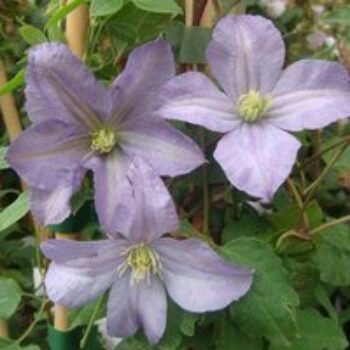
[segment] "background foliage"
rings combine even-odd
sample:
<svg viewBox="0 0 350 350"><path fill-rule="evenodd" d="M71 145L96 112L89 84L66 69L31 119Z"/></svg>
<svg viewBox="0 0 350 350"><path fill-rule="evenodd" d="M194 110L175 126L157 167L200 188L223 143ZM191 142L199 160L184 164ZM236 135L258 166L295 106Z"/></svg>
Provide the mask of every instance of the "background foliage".
<svg viewBox="0 0 350 350"><path fill-rule="evenodd" d="M159 345L150 348L141 334L125 340L116 346L116 350L183 350L187 349L230 350L341 350L347 348L348 341L346 335L350 330L350 226L340 218L350 213L350 124L339 123L319 132L302 132L297 135L304 145L287 185L281 188L270 205L263 206L230 186L216 162L212 158L213 147L218 135L177 122L176 126L200 143L211 163L189 175L165 181L177 203L182 222L178 236L200 238L212 245L228 261L255 269L255 283L248 295L224 311L202 315L189 314L170 303L167 331ZM44 274L46 263L37 251L41 236L36 233L28 215L28 195L20 189L19 180L3 159L9 141L6 129L1 124L0 147L0 322L7 321L12 339L0 338L0 349L17 350L48 349L47 333L52 320L50 303L45 299L40 282L33 283L33 269ZM159 37L165 37L171 42L180 72L197 65L198 69L204 69L205 49L211 34L209 28L185 26L182 2L173 0L90 0L91 24L84 60L102 82L108 83L122 70L129 52L140 43ZM250 0L245 1L223 0L216 2L221 13L243 11L271 17L282 32L288 48L288 63L307 57L342 61L350 71L350 5L345 1L310 0L300 1L285 1L286 10L276 18L264 1ZM10 78L8 84L0 87L0 94L13 93L25 127L29 124L24 107L24 81L28 48L46 41L64 41L64 23L66 15L77 6L88 1L74 0L67 5L58 0L0 0L0 57ZM92 206L91 186L87 181L72 202L76 216L59 229L69 231L80 231L84 239L98 239L103 235L94 215L90 215ZM86 337L90 334L92 322L104 315L105 299L79 310L69 310L70 325ZM207 1L197 0L194 19L196 26ZM324 41L316 45L315 34L323 34ZM105 341L99 336L101 349Z"/></svg>

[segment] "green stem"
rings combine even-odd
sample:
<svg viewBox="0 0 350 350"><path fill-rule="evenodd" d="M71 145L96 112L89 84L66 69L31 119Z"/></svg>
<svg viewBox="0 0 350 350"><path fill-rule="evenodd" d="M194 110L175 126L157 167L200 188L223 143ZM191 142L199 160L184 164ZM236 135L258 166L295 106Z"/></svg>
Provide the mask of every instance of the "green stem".
<svg viewBox="0 0 350 350"><path fill-rule="evenodd" d="M350 144L345 144L324 169L315 181L305 190L304 195L306 195L306 199L305 200L304 205L307 205L313 196L315 192L320 185L323 180L326 176L343 154L349 145Z"/></svg>
<svg viewBox="0 0 350 350"><path fill-rule="evenodd" d="M275 246L275 250L278 252L280 252L280 248L284 240L289 237L297 237L304 240L309 240L309 238L308 237L293 230L289 230L280 236L277 241Z"/></svg>
<svg viewBox="0 0 350 350"><path fill-rule="evenodd" d="M89 322L83 337L80 343L80 347L81 349L85 348L87 342L94 322L96 318L98 310L100 309L103 299L103 294L98 300L94 309L93 313L90 318Z"/></svg>
<svg viewBox="0 0 350 350"><path fill-rule="evenodd" d="M309 222L306 210L304 210L304 208L305 206L301 197L298 190L297 189L293 180L292 179L288 179L287 182L290 189L292 193L299 208L300 210L301 208L301 225L303 232L306 232L309 226Z"/></svg>
<svg viewBox="0 0 350 350"><path fill-rule="evenodd" d="M303 208L303 202L301 197L297 189L293 180L289 178L287 181L288 186L292 193L295 200L297 204L300 209Z"/></svg>
<svg viewBox="0 0 350 350"><path fill-rule="evenodd" d="M40 308L37 316L24 333L16 340L15 345L20 345L30 334L33 330L37 323L41 321L41 315L44 311L46 306L49 302L49 300L45 300L42 304Z"/></svg>
<svg viewBox="0 0 350 350"><path fill-rule="evenodd" d="M303 169L310 165L311 163L320 157L324 154L327 153L337 147L340 146L345 143L350 143L350 136L347 136L331 145L325 148L321 151L319 153L315 154L311 157L305 162L300 166L300 169Z"/></svg>
<svg viewBox="0 0 350 350"><path fill-rule="evenodd" d="M342 217L342 218L331 221L317 227L309 232L309 235L313 235L319 232L334 226L340 224L350 221L350 215L349 215Z"/></svg>
<svg viewBox="0 0 350 350"><path fill-rule="evenodd" d="M25 292L22 292L22 296L30 298L36 300L40 300L40 301L42 300L41 297L38 296L34 294Z"/></svg>
<svg viewBox="0 0 350 350"><path fill-rule="evenodd" d="M321 170L320 169L320 157L321 147L322 137L321 132L320 130L316 130L312 132L312 152L314 156L314 160L313 164L312 171L313 178L317 178L320 174Z"/></svg>

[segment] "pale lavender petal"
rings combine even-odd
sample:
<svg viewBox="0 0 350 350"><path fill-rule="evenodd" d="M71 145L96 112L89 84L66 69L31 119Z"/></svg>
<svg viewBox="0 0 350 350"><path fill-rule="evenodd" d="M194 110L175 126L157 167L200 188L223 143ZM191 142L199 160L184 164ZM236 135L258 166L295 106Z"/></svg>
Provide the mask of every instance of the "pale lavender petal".
<svg viewBox="0 0 350 350"><path fill-rule="evenodd" d="M115 282L110 290L107 308L107 334L113 337L128 337L133 335L140 327L136 302L134 299L135 295L131 293L130 278L130 272L127 271L119 278Z"/></svg>
<svg viewBox="0 0 350 350"><path fill-rule="evenodd" d="M101 119L105 118L109 115L111 108L111 102L107 93L107 89L97 82L92 72L87 69L83 64L80 59L73 55L66 45L55 43L45 43L37 46L30 50L27 70L26 83L26 108L32 121L36 122L40 122L48 120L60 120L72 124L80 124L90 129L99 125Z"/></svg>
<svg viewBox="0 0 350 350"><path fill-rule="evenodd" d="M266 201L270 201L276 191L288 176L291 171L296 158L300 143L297 139L283 131L265 123L258 123L256 124L245 124L226 135L220 140L214 153L214 157L222 167L227 177L231 183L239 189L246 192L251 195L262 199Z"/></svg>
<svg viewBox="0 0 350 350"><path fill-rule="evenodd" d="M98 241L94 242L81 242L66 240L49 240L41 244L41 249L46 257L53 260L50 265L47 273L45 277L45 284L48 296L54 302L69 307L79 307L96 298L107 290L112 284L117 277L117 268L122 262L121 253L128 243L122 240L115 241L111 240Z"/></svg>
<svg viewBox="0 0 350 350"><path fill-rule="evenodd" d="M70 215L71 211L70 201L71 197L78 189L85 174L85 169L80 169L75 172L73 181L71 184L65 183L58 185L54 190L43 190L35 188L29 188L30 200L30 208L37 221L43 226L60 223L66 219Z"/></svg>
<svg viewBox="0 0 350 350"><path fill-rule="evenodd" d="M169 238L162 238L153 243L154 247L160 256L160 260L162 265L162 277L170 297L180 306L186 310L193 312L202 312L218 310L223 308L245 295L251 286L253 277L251 271L224 262L213 250L197 239L190 239L181 241Z"/></svg>
<svg viewBox="0 0 350 350"><path fill-rule="evenodd" d="M164 332L166 324L166 316L167 306L166 295L164 287L160 280L156 277L152 275L149 281L145 279L136 284L130 285L129 277L130 275L126 273L123 277L117 280L114 284L111 290L108 303L107 316L107 331L109 335L116 337L127 337L132 335L141 327L144 331L150 343L154 344L158 342L162 336Z"/></svg>
<svg viewBox="0 0 350 350"><path fill-rule="evenodd" d="M88 158L90 153L89 146L89 137L79 126L68 125L58 121L48 121L38 124L34 124L23 132L10 146L6 156L7 160L16 171L29 185L39 189L51 190L64 183L71 184L75 175L75 172L84 161Z"/></svg>
<svg viewBox="0 0 350 350"><path fill-rule="evenodd" d="M245 15L228 15L219 21L214 30L212 39L208 46L207 53L207 58L214 75L227 94L231 97L232 101L236 101L239 96L248 92L249 89L258 90L263 93L268 93L274 86L281 72L285 57L285 47L280 33L270 20L264 18L259 16Z"/></svg>
<svg viewBox="0 0 350 350"><path fill-rule="evenodd" d="M272 93L274 97L272 106L265 117L274 125L281 128L292 131L299 131L305 129L314 129L321 128L337 120L350 116L350 83L348 74L343 66L337 63L324 61L312 60L302 60L288 67L283 73Z"/></svg>
<svg viewBox="0 0 350 350"><path fill-rule="evenodd" d="M62 265L74 268L91 269L95 268L98 269L104 269L110 262L110 264L118 267L119 263L125 258L120 256L122 250L130 244L129 242L121 238L117 240L109 239L108 240L90 241L86 241L82 242L68 239L50 239L42 242L40 246L41 250L46 257L60 265Z"/></svg>
<svg viewBox="0 0 350 350"><path fill-rule="evenodd" d="M123 200L118 207L113 220L113 224L114 232L119 232L134 241L145 241L150 242L165 233L175 231L178 227L178 218L175 206L169 193L162 181L149 165L137 157L133 162L129 170L128 175L129 185L123 195Z"/></svg>
<svg viewBox="0 0 350 350"><path fill-rule="evenodd" d="M349 76L345 68L339 63L321 60L304 59L290 65L283 71L281 76L274 88L272 92L273 96L278 96L297 91L326 89L325 90L337 90L350 91L350 85Z"/></svg>
<svg viewBox="0 0 350 350"><path fill-rule="evenodd" d="M95 202L95 206L100 222L107 234L114 232L113 221L116 214L116 208L120 205L125 188L127 184L126 175L130 165L130 159L122 152L116 148L110 153L103 157L97 156L92 157L85 166L93 171L94 175Z"/></svg>
<svg viewBox="0 0 350 350"><path fill-rule="evenodd" d="M160 92L161 87L175 74L175 64L170 44L164 40L157 40L142 45L133 50L130 54L125 68L115 81L111 89L114 96L114 103L112 119L117 125L121 120L137 117L141 114L143 115L147 112L151 112L157 104L156 97Z"/></svg>
<svg viewBox="0 0 350 350"><path fill-rule="evenodd" d="M240 123L240 119L234 112L236 108L234 102L230 101L228 97L220 91L204 74L196 72L189 72L180 75L169 81L164 87L160 98L162 101L161 105L157 112L160 117L167 119L175 119L203 126L213 131L222 132L226 132L232 130Z"/></svg>
<svg viewBox="0 0 350 350"><path fill-rule="evenodd" d="M205 160L204 156L200 148L196 145L194 141L162 120L149 120L145 119L139 119L125 125L125 129L120 132L121 143L120 144L121 148L131 157L139 156L147 160L152 166L158 175L169 176L174 176L190 172L202 164Z"/></svg>

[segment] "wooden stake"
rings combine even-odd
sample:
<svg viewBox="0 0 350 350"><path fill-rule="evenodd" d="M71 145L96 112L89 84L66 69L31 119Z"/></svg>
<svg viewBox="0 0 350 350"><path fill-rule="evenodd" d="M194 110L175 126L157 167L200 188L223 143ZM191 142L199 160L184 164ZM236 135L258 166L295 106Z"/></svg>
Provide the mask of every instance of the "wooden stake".
<svg viewBox="0 0 350 350"><path fill-rule="evenodd" d="M9 136L10 141L12 141L21 133L22 129L19 114L16 107L15 101L11 93L1 96L0 97L0 108L4 123ZM0 87L5 85L8 81L3 61L0 58ZM0 337L8 338L9 336L7 321L3 319L0 319ZM24 185L22 182L22 188Z"/></svg>
<svg viewBox="0 0 350 350"><path fill-rule="evenodd" d="M12 141L20 134L22 130L22 126L21 126L19 114L16 107L15 101L11 93L9 93L0 97L0 106L5 126L7 131L9 135L10 140ZM7 81L7 76L5 70L4 63L0 59L0 86L6 85Z"/></svg>
<svg viewBox="0 0 350 350"><path fill-rule="evenodd" d="M87 4L82 4L66 16L66 36L68 45L74 54L80 58L82 58L84 54L86 41L89 25L89 10ZM60 331L65 331L69 329L68 314L68 309L64 306L55 303L54 310L54 328ZM79 239L79 234L75 233L66 234L56 233L56 239L70 239L74 240Z"/></svg>
<svg viewBox="0 0 350 350"><path fill-rule="evenodd" d="M187 26L191 26L193 25L194 11L194 0L184 0L185 14L185 25Z"/></svg>
<svg viewBox="0 0 350 350"><path fill-rule="evenodd" d="M204 10L202 16L200 20L200 26L211 28L214 25L216 17L215 9L214 5L213 0L208 0L208 1Z"/></svg>
<svg viewBox="0 0 350 350"><path fill-rule="evenodd" d="M66 36L68 45L74 54L82 59L85 49L85 45L88 32L89 24L89 10L87 4L82 4L70 13L68 15L66 21Z"/></svg>
<svg viewBox="0 0 350 350"><path fill-rule="evenodd" d="M69 329L68 316L68 309L62 305L56 304L54 306L54 328L59 331L63 332L68 330Z"/></svg>
<svg viewBox="0 0 350 350"><path fill-rule="evenodd" d="M3 319L0 319L0 338L8 338L9 334L8 329L7 321Z"/></svg>

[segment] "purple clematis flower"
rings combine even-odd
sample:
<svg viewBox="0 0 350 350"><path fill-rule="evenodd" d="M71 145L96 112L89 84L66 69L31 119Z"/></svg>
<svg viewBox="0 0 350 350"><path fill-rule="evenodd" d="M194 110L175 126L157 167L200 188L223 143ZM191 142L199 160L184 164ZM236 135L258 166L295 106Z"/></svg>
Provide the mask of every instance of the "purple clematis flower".
<svg viewBox="0 0 350 350"><path fill-rule="evenodd" d="M204 126L212 131L226 133L218 144L214 154L215 159L219 162L231 183L241 190L266 201L270 200L291 171L300 145L299 141L287 132L321 128L337 120L350 116L350 88L348 74L340 64L319 60L302 60L282 70L285 57L285 47L282 37L272 22L259 16L243 15L228 15L218 22L213 32L213 36L207 50L207 58L212 72L223 91L219 90L205 75L195 72L190 72L180 75L167 83L163 92L163 104L159 111L160 117L180 120Z"/></svg>
<svg viewBox="0 0 350 350"><path fill-rule="evenodd" d="M122 192L127 171L133 158L138 156L151 165L158 176L173 176L189 172L201 164L204 160L201 150L192 140L169 125L160 118L155 117L155 99L163 84L174 76L175 65L169 44L161 39L138 47L130 55L125 69L109 88L105 87L96 81L93 75L65 45L54 43L39 45L30 51L26 82L26 109L33 124L20 135L10 147L6 158L11 165L29 185L32 211L43 225L62 222L70 213L70 198L78 188L86 171L90 168L94 172L95 202L100 221L107 231L111 231L111 221Z"/></svg>
<svg viewBox="0 0 350 350"><path fill-rule="evenodd" d="M110 235L110 239L91 242L82 242L63 240L49 240L42 243L41 248L46 257L52 260L45 279L45 283L48 295L54 302L70 307L79 307L111 288L107 308L107 329L110 336L125 337L132 335L141 327L151 343L157 343L165 331L167 306L166 291L177 304L184 309L193 312L203 312L221 309L246 294L252 283L252 271L225 263L212 249L197 239L178 240L167 237L161 237L164 233L176 230L178 226L178 219L175 207L163 183L146 163L136 159L130 168L127 175L129 186L126 187L125 199L116 212L115 222L116 232L122 233ZM125 213L131 211L132 215L128 216L129 220L121 220Z"/></svg>

